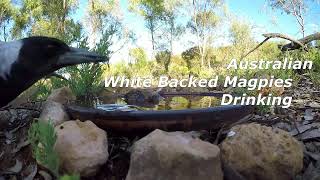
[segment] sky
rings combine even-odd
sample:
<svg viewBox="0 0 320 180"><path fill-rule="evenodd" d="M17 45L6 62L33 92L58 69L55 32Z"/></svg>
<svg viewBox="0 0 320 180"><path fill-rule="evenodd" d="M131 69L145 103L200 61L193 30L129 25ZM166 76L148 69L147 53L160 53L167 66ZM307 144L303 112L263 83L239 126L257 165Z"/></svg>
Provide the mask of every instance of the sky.
<svg viewBox="0 0 320 180"><path fill-rule="evenodd" d="M299 28L294 17L281 12L280 10L273 10L268 6L266 4L266 0L225 0L226 7L231 14L241 20L246 21L252 25L254 37L256 41L261 41L265 38L261 35L264 33L283 33L291 36L295 38L301 38L301 33L299 33ZM143 18L133 13L128 11L128 0L119 0L120 2L122 16L124 25L135 33L136 41L127 45L117 53L112 56L111 63L114 63L123 60L127 62L129 58L128 53L130 48L139 47L144 48L146 52L151 52L152 50L151 38L148 31L145 27L145 24ZM306 35L320 31L320 5L318 1L313 1L308 4L308 13L306 17ZM179 41L175 41L173 45L174 54L178 54L182 52L190 46L186 40L190 38L190 34L186 34L181 37ZM230 42L226 25L221 25L220 32L221 37L216 40L215 45L218 46L228 45ZM77 20L83 21L88 0L80 0L79 8L73 17ZM147 55L151 57L150 53Z"/></svg>

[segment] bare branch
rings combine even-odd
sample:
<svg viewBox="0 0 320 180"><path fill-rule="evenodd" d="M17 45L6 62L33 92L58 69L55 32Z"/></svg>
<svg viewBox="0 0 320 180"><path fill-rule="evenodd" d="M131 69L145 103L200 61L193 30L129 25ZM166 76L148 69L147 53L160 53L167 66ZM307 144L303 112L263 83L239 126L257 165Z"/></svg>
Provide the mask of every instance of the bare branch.
<svg viewBox="0 0 320 180"><path fill-rule="evenodd" d="M297 41L304 45L305 45L311 42L316 40L320 40L320 32L318 32L307 36ZM297 49L301 46L298 44L294 44L290 43L288 44L287 44L283 46L282 45L281 51L284 51Z"/></svg>
<svg viewBox="0 0 320 180"><path fill-rule="evenodd" d="M285 50L283 50L285 46L291 47L291 46L295 48L293 49L297 49L301 47L305 50L307 50L305 46L305 44L314 40L316 40L315 37L319 39L320 39L320 33L315 33L317 34L310 35L302 39L298 40L296 40L289 36L284 34L278 33L268 33L262 35L266 38L254 48L247 53L243 56L242 56L240 60L244 59L246 57L251 53L256 50L266 42L270 39L273 38L279 38L288 40L292 42L293 43L288 44L284 46L283 46L281 50L283 51Z"/></svg>
<svg viewBox="0 0 320 180"><path fill-rule="evenodd" d="M290 41L298 45L299 46L304 48L304 44L299 41L298 41L291 37L287 35L279 33L266 33L268 34L263 34L264 37L277 38L285 39Z"/></svg>
<svg viewBox="0 0 320 180"><path fill-rule="evenodd" d="M243 56L239 59L242 60L246 57L251 53L257 49L266 42L270 39L270 37L266 37L265 40L260 43L254 48L247 53Z"/></svg>

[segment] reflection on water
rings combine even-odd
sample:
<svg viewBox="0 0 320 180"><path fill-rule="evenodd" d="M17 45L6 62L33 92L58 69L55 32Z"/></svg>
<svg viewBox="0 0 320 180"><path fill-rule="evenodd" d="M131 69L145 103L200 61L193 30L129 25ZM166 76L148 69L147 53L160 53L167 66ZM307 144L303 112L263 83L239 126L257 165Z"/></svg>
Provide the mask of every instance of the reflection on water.
<svg viewBox="0 0 320 180"><path fill-rule="evenodd" d="M100 98L95 102L95 106L98 108L110 111L111 110L165 110L169 110L190 109L194 109L212 107L220 105L220 99L216 97L208 96L199 96L193 97L187 96L183 97L179 96L176 96L172 97L166 97L162 99L159 103L160 104L152 104L148 103L136 105L129 105L121 98ZM108 99L105 102L104 99Z"/></svg>

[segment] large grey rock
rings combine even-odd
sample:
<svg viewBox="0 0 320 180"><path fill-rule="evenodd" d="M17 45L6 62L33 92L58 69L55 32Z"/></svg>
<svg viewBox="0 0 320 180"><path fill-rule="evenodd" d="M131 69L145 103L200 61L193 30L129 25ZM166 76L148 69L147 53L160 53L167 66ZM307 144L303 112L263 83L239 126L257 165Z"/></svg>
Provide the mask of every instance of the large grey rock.
<svg viewBox="0 0 320 180"><path fill-rule="evenodd" d="M46 101L43 107L43 109L40 115L39 119L45 121L51 121L55 127L56 126L59 125L64 122L69 120L70 119L68 115L65 110L63 105L59 103L52 101Z"/></svg>
<svg viewBox="0 0 320 180"><path fill-rule="evenodd" d="M303 149L300 143L287 132L282 130L256 124L250 124L246 125L239 125L232 128L228 136L221 145L221 153L223 162L229 165L249 180L288 180L293 179L294 176L302 170L303 164Z"/></svg>
<svg viewBox="0 0 320 180"><path fill-rule="evenodd" d="M90 121L83 122L76 120L78 121L68 121L56 127L55 129L57 133L57 141L55 147L55 149L59 155L61 163L61 167L69 173L72 174L79 174L82 176L90 176L95 175L100 166L104 164L107 160L109 155L108 152L108 148L107 135L105 131L99 128L94 124Z"/></svg>
<svg viewBox="0 0 320 180"><path fill-rule="evenodd" d="M220 151L218 147L214 145L196 138L194 138L189 134L181 132L173 132L169 133L160 130L156 130L151 133L134 144L131 157L130 168L126 180L205 180L219 180L223 179L223 176L221 168L220 156Z"/></svg>

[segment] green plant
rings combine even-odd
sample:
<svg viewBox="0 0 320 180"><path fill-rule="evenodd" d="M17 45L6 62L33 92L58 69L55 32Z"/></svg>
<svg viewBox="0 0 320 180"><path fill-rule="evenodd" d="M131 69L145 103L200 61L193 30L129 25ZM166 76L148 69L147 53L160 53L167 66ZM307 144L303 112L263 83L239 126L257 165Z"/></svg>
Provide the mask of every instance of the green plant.
<svg viewBox="0 0 320 180"><path fill-rule="evenodd" d="M270 110L271 106L269 105L258 105L257 107L256 105L258 112L260 112L261 114L265 114L270 112Z"/></svg>
<svg viewBox="0 0 320 180"><path fill-rule="evenodd" d="M80 180L80 176L78 175L68 175L60 176L59 173L59 157L57 153L54 149L54 146L56 142L57 138L53 124L49 121L49 122L36 119L31 125L29 130L28 133L28 139L31 145L32 149L33 155L37 162L52 172L54 176L60 179L61 180Z"/></svg>
<svg viewBox="0 0 320 180"><path fill-rule="evenodd" d="M78 175L65 175L61 177L60 176L59 180L80 180L80 176Z"/></svg>
<svg viewBox="0 0 320 180"><path fill-rule="evenodd" d="M39 120L35 120L32 124L28 132L28 138L32 148L34 158L36 159L38 163L42 165L48 169L57 177L58 177L59 164L59 160L58 155L54 150L54 146L57 139L57 136L55 132L54 128L52 124L44 121Z"/></svg>

